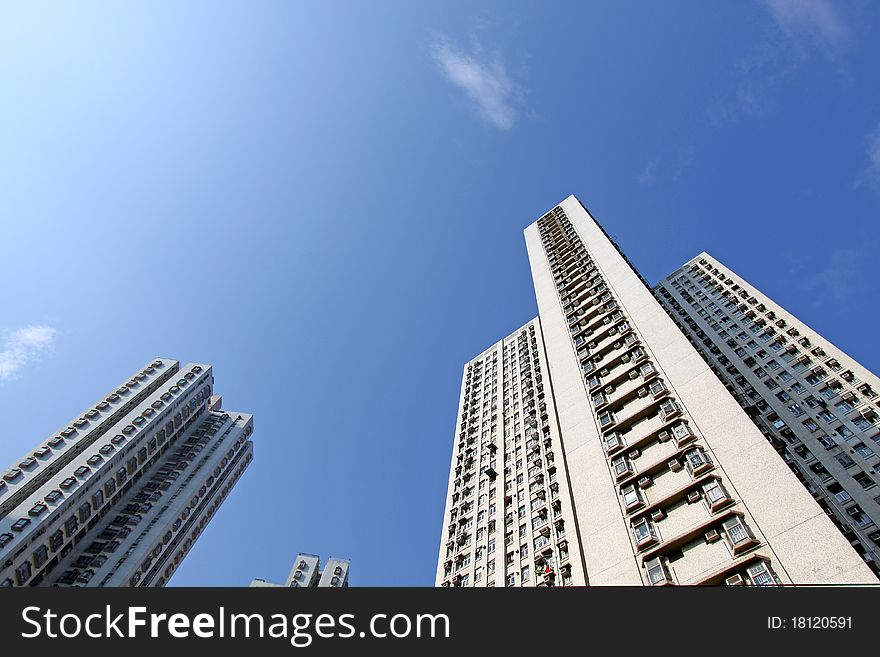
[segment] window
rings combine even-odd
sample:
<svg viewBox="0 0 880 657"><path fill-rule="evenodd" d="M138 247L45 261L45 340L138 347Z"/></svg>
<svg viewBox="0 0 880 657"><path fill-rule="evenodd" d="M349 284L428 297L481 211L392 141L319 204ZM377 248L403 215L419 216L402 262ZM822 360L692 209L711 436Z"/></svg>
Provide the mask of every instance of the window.
<svg viewBox="0 0 880 657"><path fill-rule="evenodd" d="M711 461L702 448L696 447L685 453L685 465L688 472L692 477L696 477L712 467Z"/></svg>
<svg viewBox="0 0 880 657"><path fill-rule="evenodd" d="M18 532L23 531L31 522L31 520L27 518L20 518L14 522L11 526L12 530Z"/></svg>
<svg viewBox="0 0 880 657"><path fill-rule="evenodd" d="M614 474L617 479L621 479L626 476L632 473L633 471L632 465L626 456L620 456L612 460L612 467Z"/></svg>
<svg viewBox="0 0 880 657"><path fill-rule="evenodd" d="M657 540L657 536L653 525L648 518L644 517L635 521L632 526L633 533L637 547L640 548L649 545Z"/></svg>
<svg viewBox="0 0 880 657"><path fill-rule="evenodd" d="M623 498L625 507L627 511L637 508L643 504L643 499L640 490L633 484L622 489L621 494Z"/></svg>
<svg viewBox="0 0 880 657"><path fill-rule="evenodd" d="M74 535L77 530L79 525L78 520L76 516L72 516L65 521L64 526L65 532L68 538Z"/></svg>
<svg viewBox="0 0 880 657"><path fill-rule="evenodd" d="M731 499L719 479L713 479L709 482L703 485L703 490L708 507L713 511L727 503Z"/></svg>
<svg viewBox="0 0 880 657"><path fill-rule="evenodd" d="M754 536L749 528L739 516L735 516L723 522L722 527L725 533L729 545L734 555L744 550L755 542Z"/></svg>
<svg viewBox="0 0 880 657"><path fill-rule="evenodd" d="M614 424L615 420L614 415L610 412L606 411L599 414L598 419L600 427L605 428L610 426Z"/></svg>
<svg viewBox="0 0 880 657"><path fill-rule="evenodd" d="M59 529L53 534L49 538L49 546L51 550L56 551L62 547L64 540L63 532Z"/></svg>
<svg viewBox="0 0 880 657"><path fill-rule="evenodd" d="M858 472L857 474L853 475L853 479L859 483L864 489L869 489L875 486L875 483L867 473L863 472Z"/></svg>
<svg viewBox="0 0 880 657"><path fill-rule="evenodd" d="M664 394L668 390L662 380L656 379L649 384L649 390L653 398L657 398Z"/></svg>
<svg viewBox="0 0 880 657"><path fill-rule="evenodd" d="M614 433L609 435L604 438L605 448L607 452L611 452L623 446L624 442L618 433Z"/></svg>
<svg viewBox="0 0 880 657"><path fill-rule="evenodd" d="M678 446L680 446L695 438L694 434L686 423L682 423L672 427L672 434Z"/></svg>
<svg viewBox="0 0 880 657"><path fill-rule="evenodd" d="M649 582L652 586L668 584L672 583L670 576L663 557L657 557L645 562L644 566L646 570Z"/></svg>
<svg viewBox="0 0 880 657"><path fill-rule="evenodd" d="M30 579L32 571L30 561L25 561L17 567L15 571L15 575L16 581L19 586L23 585Z"/></svg>
<svg viewBox="0 0 880 657"><path fill-rule="evenodd" d="M45 545L41 545L33 552L33 559L34 565L38 568L44 564L48 559L48 549Z"/></svg>

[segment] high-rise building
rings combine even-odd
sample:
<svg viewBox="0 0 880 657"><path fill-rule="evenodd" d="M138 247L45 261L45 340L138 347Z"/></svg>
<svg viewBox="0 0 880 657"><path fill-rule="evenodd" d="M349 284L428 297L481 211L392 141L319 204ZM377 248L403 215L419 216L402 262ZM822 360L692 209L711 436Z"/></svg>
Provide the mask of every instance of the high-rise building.
<svg viewBox="0 0 880 657"><path fill-rule="evenodd" d="M705 251L660 282L655 289L656 296L713 370L843 534L876 573L880 573L880 489L877 484L880 459L880 379Z"/></svg>
<svg viewBox="0 0 880 657"><path fill-rule="evenodd" d="M465 365L436 581L443 586L606 584L713 584L870 583L876 579L653 296L652 291L615 244L575 198L570 197L524 230L540 317ZM534 374L522 372L522 357Z"/></svg>
<svg viewBox="0 0 880 657"><path fill-rule="evenodd" d="M584 582L584 569L576 536L572 539L575 526L568 479L562 462L559 433L539 320L535 319L464 365L457 430L451 467L443 537L435 583L448 586L561 585Z"/></svg>
<svg viewBox="0 0 880 657"><path fill-rule="evenodd" d="M261 579L255 579L251 582L250 587L327 587L340 588L349 586L349 574L350 564L349 560L332 557L328 559L322 571L320 564L320 558L316 555L301 552L296 558L285 584L277 584Z"/></svg>
<svg viewBox="0 0 880 657"><path fill-rule="evenodd" d="M178 361L157 358L41 443L2 475L0 482L0 586L163 586L173 573L252 459L252 415L208 409L212 403L213 375L210 365L191 364L181 367Z"/></svg>

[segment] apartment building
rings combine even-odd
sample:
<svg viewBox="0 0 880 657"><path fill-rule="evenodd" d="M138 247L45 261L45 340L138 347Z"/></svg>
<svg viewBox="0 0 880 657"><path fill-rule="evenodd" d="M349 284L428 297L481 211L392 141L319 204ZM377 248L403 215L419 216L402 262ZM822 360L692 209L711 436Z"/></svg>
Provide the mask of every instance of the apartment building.
<svg viewBox="0 0 880 657"><path fill-rule="evenodd" d="M211 365L198 364L181 365L178 361L159 358L149 363L36 446L7 470L0 480L0 586L164 586L252 459L252 415L218 410L219 398L212 399L214 380Z"/></svg>
<svg viewBox="0 0 880 657"><path fill-rule="evenodd" d="M873 575L654 297L649 286L579 201L571 196L524 230L540 316L468 363L464 372L436 581L442 586L746 584L755 585L875 582ZM538 445L549 443L539 458L545 482L552 463L555 489L543 493L558 505L550 511L550 562L534 546L532 503L541 508L527 460L520 466L518 446L528 451L524 410L507 425L511 405L529 389L507 372L512 346L528 348L535 402ZM534 578L549 563L553 577Z"/></svg>
<svg viewBox="0 0 880 657"><path fill-rule="evenodd" d="M437 586L553 586L585 583L583 563L579 550L570 492L560 453L561 446L539 322L536 318L468 362L463 372L455 446L452 458L436 581Z"/></svg>
<svg viewBox="0 0 880 657"><path fill-rule="evenodd" d="M656 297L793 472L876 575L880 573L880 489L877 484L880 459L879 378L709 254L703 252L655 286Z"/></svg>
<svg viewBox="0 0 880 657"><path fill-rule="evenodd" d="M319 556L301 552L296 558L285 584L276 584L259 578L252 581L250 587L274 588L281 587L322 587L340 588L349 586L350 560L330 557L322 570Z"/></svg>

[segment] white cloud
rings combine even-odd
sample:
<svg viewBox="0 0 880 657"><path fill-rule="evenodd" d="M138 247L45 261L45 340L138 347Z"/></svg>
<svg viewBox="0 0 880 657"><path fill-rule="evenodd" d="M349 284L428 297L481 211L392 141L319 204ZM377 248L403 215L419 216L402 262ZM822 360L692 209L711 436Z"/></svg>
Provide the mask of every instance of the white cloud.
<svg viewBox="0 0 880 657"><path fill-rule="evenodd" d="M519 94L519 87L508 74L504 64L497 55L486 55L479 46L471 53L455 48L444 39L437 42L432 48L432 56L446 79L465 93L470 100L475 103L480 114L490 125L502 130L508 130L512 128L517 118L516 100Z"/></svg>
<svg viewBox="0 0 880 657"><path fill-rule="evenodd" d="M849 37L849 29L830 0L762 0L765 4L779 28L798 45L812 45L828 51L838 49Z"/></svg>
<svg viewBox="0 0 880 657"><path fill-rule="evenodd" d="M22 368L39 357L43 353L51 349L55 340L56 329L43 325L34 325L15 330L6 336L3 343L3 349L0 353L0 382L9 380Z"/></svg>

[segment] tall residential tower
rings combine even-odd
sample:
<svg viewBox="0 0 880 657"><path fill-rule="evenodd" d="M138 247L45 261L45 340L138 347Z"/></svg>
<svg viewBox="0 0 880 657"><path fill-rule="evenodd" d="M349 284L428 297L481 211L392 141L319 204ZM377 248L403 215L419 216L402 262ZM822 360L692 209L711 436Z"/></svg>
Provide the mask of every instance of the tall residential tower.
<svg viewBox="0 0 880 657"><path fill-rule="evenodd" d="M650 288L574 196L569 198L525 230L540 317L479 356L465 367L437 578L439 585L720 584L858 583L875 581L870 571L653 296ZM535 528L545 528L539 513L544 498L556 504L544 513L552 526L549 552L535 551ZM523 356L534 373L534 389L514 367ZM557 486L555 490L532 484L538 474ZM538 470L528 460L537 441ZM537 405L527 406L523 396L531 389ZM532 577L538 571L552 577Z"/></svg>
<svg viewBox="0 0 880 657"><path fill-rule="evenodd" d="M0 586L161 586L166 583L252 459L252 415L219 410L219 398L212 398L213 376L211 365L190 364L182 367L178 361L157 358L21 458L0 478Z"/></svg>
<svg viewBox="0 0 880 657"><path fill-rule="evenodd" d="M880 574L880 489L877 484L880 459L880 379L707 253L702 253L655 286L656 296L758 427L852 545L875 572Z"/></svg>

